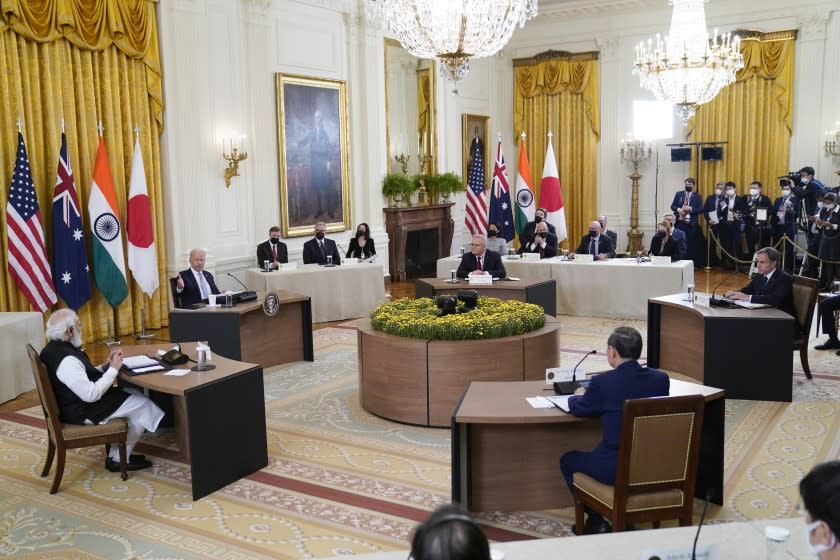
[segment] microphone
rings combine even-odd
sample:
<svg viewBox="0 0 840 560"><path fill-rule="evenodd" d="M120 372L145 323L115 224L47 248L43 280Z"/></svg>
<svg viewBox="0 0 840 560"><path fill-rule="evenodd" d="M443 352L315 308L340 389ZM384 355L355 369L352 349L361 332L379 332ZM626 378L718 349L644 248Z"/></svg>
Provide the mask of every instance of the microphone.
<svg viewBox="0 0 840 560"><path fill-rule="evenodd" d="M571 381L554 382L553 386L555 393L562 395L573 394L575 390L581 386L576 380L576 370L585 359L591 355L596 353L598 351L594 350L587 352L575 366L573 369L573 373Z"/></svg>
<svg viewBox="0 0 840 560"><path fill-rule="evenodd" d="M583 356L573 369L573 370L572 382L575 382L576 378L576 371L578 367L583 361L591 355L596 354L597 350L594 349L589 352Z"/></svg>
<svg viewBox="0 0 840 560"><path fill-rule="evenodd" d="M702 511L697 530L695 536L692 549L691 560L696 560L696 549L699 536L701 528L703 524L705 515L711 498L712 489L708 488L706 493L704 501L704 507Z"/></svg>
<svg viewBox="0 0 840 560"><path fill-rule="evenodd" d="M737 269L727 276L721 281L716 285L712 292L710 299L710 305L720 305L723 301L715 298L715 294L716 290L720 288L723 284L737 274L740 274Z"/></svg>
<svg viewBox="0 0 840 560"><path fill-rule="evenodd" d="M238 294L235 294L232 298L232 302L233 304L248 302L257 300L257 295L255 291L248 290L247 286L238 279L232 273L228 272L227 275L231 277L245 289L245 290Z"/></svg>
<svg viewBox="0 0 840 560"><path fill-rule="evenodd" d="M342 255L346 255L347 253L341 245L340 243L336 242L336 245L341 252L340 254ZM346 256L345 258L347 258Z"/></svg>
<svg viewBox="0 0 840 560"><path fill-rule="evenodd" d="M235 280L235 281L243 287L245 292L249 291L246 285L239 280L236 276L229 272L226 274Z"/></svg>

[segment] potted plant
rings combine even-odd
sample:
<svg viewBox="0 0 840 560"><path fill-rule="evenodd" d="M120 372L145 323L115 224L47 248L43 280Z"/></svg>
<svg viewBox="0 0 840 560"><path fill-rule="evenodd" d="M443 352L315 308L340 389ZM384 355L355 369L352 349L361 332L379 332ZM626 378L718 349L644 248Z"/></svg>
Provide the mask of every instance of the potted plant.
<svg viewBox="0 0 840 560"><path fill-rule="evenodd" d="M415 189L412 179L403 174L397 173L386 175L382 181L382 194L390 197L392 201L392 207L404 207L408 206L408 197Z"/></svg>
<svg viewBox="0 0 840 560"><path fill-rule="evenodd" d="M450 172L439 175L437 178L437 191L442 197L442 203L446 204L449 203L449 198L452 193L456 192L462 188L462 182L461 177L454 173Z"/></svg>

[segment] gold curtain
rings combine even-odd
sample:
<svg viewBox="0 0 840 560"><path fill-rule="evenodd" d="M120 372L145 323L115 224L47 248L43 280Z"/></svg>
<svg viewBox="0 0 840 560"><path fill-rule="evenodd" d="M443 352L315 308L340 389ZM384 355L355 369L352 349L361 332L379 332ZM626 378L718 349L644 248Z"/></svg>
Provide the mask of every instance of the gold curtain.
<svg viewBox="0 0 840 560"><path fill-rule="evenodd" d="M61 118L65 121L68 151L88 241L88 260L92 263L87 206L98 139L97 124L101 120L124 227L126 206L135 138L134 129L138 125L154 228L160 284L152 299L143 294L128 272L129 294L116 310L112 310L95 286L92 272L93 296L79 311L87 341L104 338L109 320L121 336L140 329L140 309L145 309L147 328L158 328L168 323L168 282L166 276L165 247L159 137L163 128L162 82L154 0L0 0L0 152L0 227L2 239L0 311L30 311L29 305L7 273L7 238L5 210L15 158L17 135L16 121L20 119L41 212L48 250L51 254L51 210L61 139ZM64 306L62 299L53 309Z"/></svg>
<svg viewBox="0 0 840 560"><path fill-rule="evenodd" d="M740 195L748 192L750 183L756 179L763 184L763 193L773 199L781 194L776 177L787 174L793 114L793 72L795 31L764 33L749 31L736 31L742 37L741 46L745 67L736 75L737 81L723 89L712 101L699 107L695 116L687 125L686 137L695 142L726 141L723 160L719 162L700 162L699 188L703 194L711 194L717 181L735 181Z"/></svg>
<svg viewBox="0 0 840 560"><path fill-rule="evenodd" d="M562 191L569 239L560 246L575 248L588 223L597 218L597 145L600 134L600 119L598 65L598 52L572 54L550 51L531 58L514 60L514 131L517 142L522 132L526 132L526 146L538 200L543 167L548 141L547 133L551 131Z"/></svg>

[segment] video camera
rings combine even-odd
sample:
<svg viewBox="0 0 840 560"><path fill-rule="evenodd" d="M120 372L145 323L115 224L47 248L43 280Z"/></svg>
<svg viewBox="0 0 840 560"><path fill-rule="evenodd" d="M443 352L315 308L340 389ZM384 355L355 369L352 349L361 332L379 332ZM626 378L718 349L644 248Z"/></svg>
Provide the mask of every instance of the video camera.
<svg viewBox="0 0 840 560"><path fill-rule="evenodd" d="M790 171L787 175L778 177L780 187L787 186L789 181L792 182L793 187L801 186L801 177L799 171Z"/></svg>

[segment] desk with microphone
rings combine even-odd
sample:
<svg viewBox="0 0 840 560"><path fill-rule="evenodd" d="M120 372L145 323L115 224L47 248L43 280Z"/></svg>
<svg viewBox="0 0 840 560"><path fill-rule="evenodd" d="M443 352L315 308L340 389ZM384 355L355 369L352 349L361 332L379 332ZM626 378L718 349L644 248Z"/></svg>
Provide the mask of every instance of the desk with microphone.
<svg viewBox="0 0 840 560"><path fill-rule="evenodd" d="M585 381L583 383L576 381L576 370L586 358L598 352L594 349L585 354L573 369L572 375L572 379L569 381L554 382L553 387L556 394L561 395L569 395L574 393L577 388L584 386L589 383Z"/></svg>
<svg viewBox="0 0 840 560"><path fill-rule="evenodd" d="M717 284L713 290L709 301L709 305L715 307L720 307L732 309L737 309L739 306L727 298L716 298L715 296L716 290L720 288L724 283L739 273L737 270L730 274Z"/></svg>
<svg viewBox="0 0 840 560"><path fill-rule="evenodd" d="M228 272L227 275L231 277L244 288L244 291L236 294L232 294L232 300L234 304L253 301L257 300L257 293L254 291L249 291L246 285L237 278L232 273Z"/></svg>

